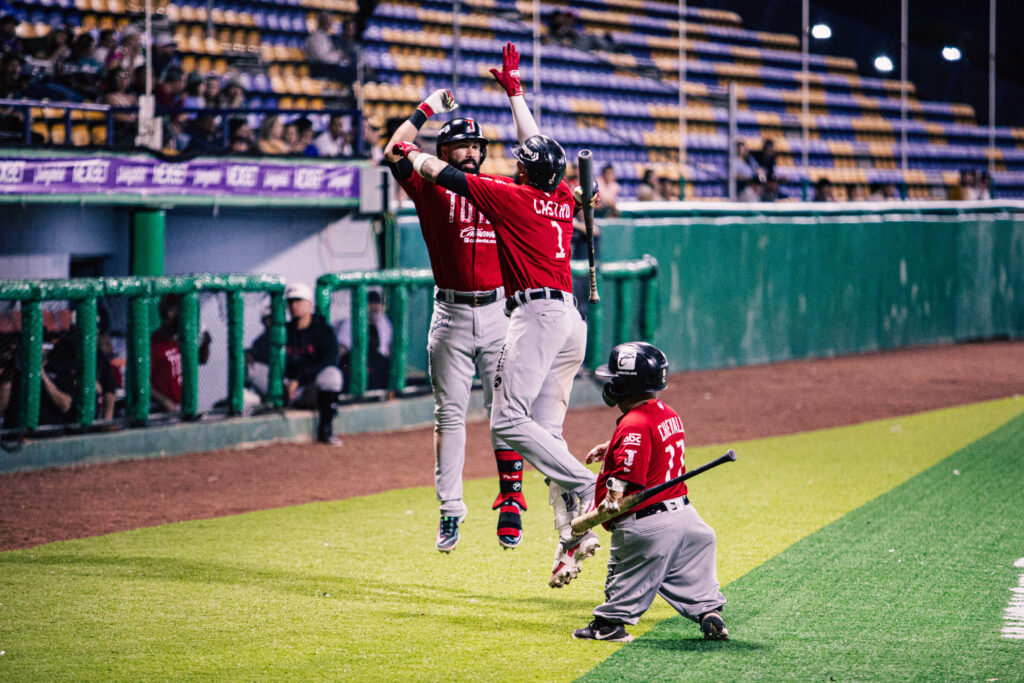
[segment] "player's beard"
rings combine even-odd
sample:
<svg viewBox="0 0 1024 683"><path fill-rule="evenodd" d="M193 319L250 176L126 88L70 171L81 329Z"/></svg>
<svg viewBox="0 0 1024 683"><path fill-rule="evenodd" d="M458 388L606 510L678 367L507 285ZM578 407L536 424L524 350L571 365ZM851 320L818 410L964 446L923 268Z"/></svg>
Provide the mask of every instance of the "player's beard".
<svg viewBox="0 0 1024 683"><path fill-rule="evenodd" d="M457 168L465 173L474 174L474 175L479 174L480 168L480 164L478 160L470 158L467 158L454 164Z"/></svg>

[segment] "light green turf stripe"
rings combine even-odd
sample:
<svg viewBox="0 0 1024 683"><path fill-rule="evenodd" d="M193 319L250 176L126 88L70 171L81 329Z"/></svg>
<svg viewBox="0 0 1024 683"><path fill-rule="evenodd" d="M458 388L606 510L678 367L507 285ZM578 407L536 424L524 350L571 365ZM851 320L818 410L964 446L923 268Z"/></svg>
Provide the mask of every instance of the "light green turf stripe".
<svg viewBox="0 0 1024 683"><path fill-rule="evenodd" d="M1005 609L1024 571L1015 565L1024 554L1024 466L1024 419L1023 415L915 477L802 540L728 586L729 603L725 611L731 637L729 643L704 643L693 623L679 617L662 622L643 638L620 650L584 678L589 683L635 681L906 681L1024 681L1024 643L1002 637Z"/></svg>
<svg viewBox="0 0 1024 683"><path fill-rule="evenodd" d="M494 538L494 479L467 482L466 499L471 511L460 547L449 557L432 549L437 506L431 489L424 488L140 530L0 554L0 669L0 680L244 680L261 679L555 681L573 680L609 655L618 646L570 641L570 629L587 622L591 608L601 599L605 550L569 588L557 592L546 587L555 540L541 477L527 472L526 541L517 551L501 552ZM741 460L694 479L693 499L721 536L720 565L724 582L740 576L800 538L894 486L1024 411L1024 400L1007 400L815 433L734 445ZM725 448L694 449L687 455L692 466L712 459ZM338 476L371 454L340 453ZM668 613L658 606L633 631L640 635ZM428 448L421 463L408 466L432 467ZM609 430L595 429L595 442Z"/></svg>

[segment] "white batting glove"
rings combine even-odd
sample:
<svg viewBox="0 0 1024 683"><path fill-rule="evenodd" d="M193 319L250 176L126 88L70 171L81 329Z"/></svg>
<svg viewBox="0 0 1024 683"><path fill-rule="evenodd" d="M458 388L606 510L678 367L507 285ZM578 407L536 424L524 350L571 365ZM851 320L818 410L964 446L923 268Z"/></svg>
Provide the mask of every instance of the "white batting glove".
<svg viewBox="0 0 1024 683"><path fill-rule="evenodd" d="M456 102L452 91L448 89L438 89L429 95L418 107L428 118L438 113L446 113L454 110L459 106Z"/></svg>
<svg viewBox="0 0 1024 683"><path fill-rule="evenodd" d="M600 204L599 188L597 182L594 181L592 192L589 204L591 208L595 208ZM576 207L578 208L582 207L583 201L583 190L582 186L577 186L574 190L574 196Z"/></svg>
<svg viewBox="0 0 1024 683"><path fill-rule="evenodd" d="M599 510L611 513L616 513L620 511L620 497L612 497L615 492L609 491L606 497L601 502L598 507Z"/></svg>

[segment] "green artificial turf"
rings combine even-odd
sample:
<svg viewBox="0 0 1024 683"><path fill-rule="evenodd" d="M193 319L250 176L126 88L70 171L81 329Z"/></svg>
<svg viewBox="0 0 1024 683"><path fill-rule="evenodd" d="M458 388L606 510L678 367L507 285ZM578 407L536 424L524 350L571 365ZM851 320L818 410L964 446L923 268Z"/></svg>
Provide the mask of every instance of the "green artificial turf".
<svg viewBox="0 0 1024 683"><path fill-rule="evenodd" d="M726 616L732 638L729 643L708 643L698 638L693 623L678 617L665 621L641 639L620 650L581 680L586 681L864 681L1024 681L1024 641L1001 638L1004 610L1024 571L1013 564L1024 555L1024 420L1022 416L918 476L800 542L728 586ZM850 475L869 476L859 468Z"/></svg>
<svg viewBox="0 0 1024 683"><path fill-rule="evenodd" d="M471 511L458 549L450 556L437 553L432 544L438 514L432 488L423 488L156 527L0 554L0 680L127 680L570 681L590 670L623 646L570 640L570 631L590 620L590 610L601 601L607 550L603 549L572 585L558 591L546 587L555 541L545 489L537 472L527 471L525 489L530 508L524 518L526 540L516 551L500 551L494 536L496 513L490 510L496 479L466 482L466 499ZM719 568L723 584L739 578L791 544L913 476L1024 411L1024 400L1005 400L813 433L735 444L740 460L692 479L692 499L719 534ZM738 635L729 656L771 648L774 642L748 636L755 613L742 610L757 601L728 585L730 625ZM812 584L819 566L788 566L762 570L777 578L764 586ZM667 633L658 628L651 637L626 647L620 655L657 652ZM658 603L631 632L642 635L671 613ZM724 451L725 446L687 450L690 467L709 461ZM664 626L694 638L695 626L672 621ZM363 454L345 452L339 466L356 467ZM679 638L669 637L665 654L680 657ZM975 608L977 592L965 582L961 594ZM834 553L845 554L846 539L838 539ZM852 642L839 630L834 643ZM828 605L815 605L815 615L830 611ZM830 643L824 628L817 635Z"/></svg>

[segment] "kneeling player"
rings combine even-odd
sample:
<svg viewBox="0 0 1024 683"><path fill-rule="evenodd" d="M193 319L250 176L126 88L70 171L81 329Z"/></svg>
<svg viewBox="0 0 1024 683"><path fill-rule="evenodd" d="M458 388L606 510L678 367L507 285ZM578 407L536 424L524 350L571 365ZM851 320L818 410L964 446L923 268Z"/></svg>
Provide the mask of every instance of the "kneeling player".
<svg viewBox="0 0 1024 683"><path fill-rule="evenodd" d="M697 622L707 640L728 640L728 634L719 611L725 603L716 574L716 542L714 533L688 501L685 481L657 495L604 524L612 533L604 603L593 609L594 620L586 627L573 631L574 638L627 642L632 640L624 625L635 624L659 594L679 613ZM605 402L623 412L610 441L592 448L586 462L603 461L594 492L600 508L615 512L623 496L659 484L685 473L683 424L677 413L658 399L658 392L666 387L668 362L664 354L654 346L636 341L614 347L608 363L597 370L598 376L609 378L603 393Z"/></svg>

